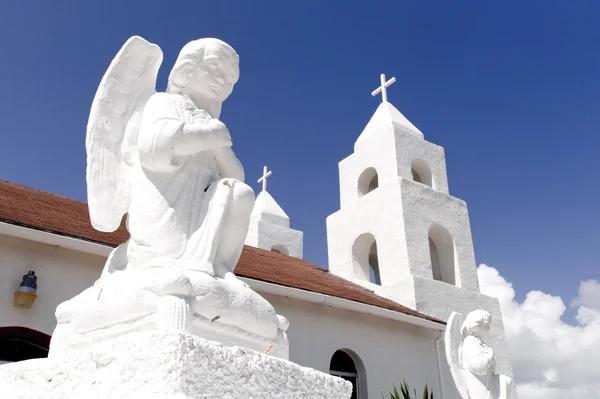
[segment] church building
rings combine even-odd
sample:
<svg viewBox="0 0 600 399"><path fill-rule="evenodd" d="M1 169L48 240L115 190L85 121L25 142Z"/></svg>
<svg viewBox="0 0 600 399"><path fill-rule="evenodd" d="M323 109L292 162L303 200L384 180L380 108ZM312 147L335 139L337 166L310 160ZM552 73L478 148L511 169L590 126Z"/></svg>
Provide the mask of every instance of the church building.
<svg viewBox="0 0 600 399"><path fill-rule="evenodd" d="M494 317L488 342L495 350L497 372L513 376L498 300L480 293L466 202L450 195L443 148L425 140L423 133L387 101L386 88L391 83L382 76L381 87L373 93L382 94L383 100L355 143L354 152L339 163L340 209L327 218L328 264L326 269L303 260L303 233L292 228L293 222L267 190L266 182L271 173L266 167L260 181L264 185L256 200L243 253L235 271L248 285L271 303L277 312L289 320L289 359L298 364L344 378L354 385L353 399L379 398L405 381L419 393L426 383L437 398L459 399L444 353L444 331L451 312L467 313L476 309L485 309ZM124 224L114 233L99 232L91 226L88 209L85 203L0 180L0 364L47 356L51 335L56 325L55 308L62 302L78 294L97 280L112 249L129 238Z"/></svg>

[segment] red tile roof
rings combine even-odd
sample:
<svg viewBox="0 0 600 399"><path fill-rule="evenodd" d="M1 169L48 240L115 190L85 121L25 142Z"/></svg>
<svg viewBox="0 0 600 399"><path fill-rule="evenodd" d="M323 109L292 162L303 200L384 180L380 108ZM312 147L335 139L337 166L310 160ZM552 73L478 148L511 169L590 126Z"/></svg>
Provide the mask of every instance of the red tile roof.
<svg viewBox="0 0 600 399"><path fill-rule="evenodd" d="M116 246L127 240L129 236L123 220L119 229L112 233L99 232L91 226L87 205L82 202L20 185L0 180L0 221L21 226L112 246ZM283 286L334 296L398 312L439 323L443 322L379 296L363 287L331 274L327 270L300 259L252 247L246 245L235 271L237 275Z"/></svg>

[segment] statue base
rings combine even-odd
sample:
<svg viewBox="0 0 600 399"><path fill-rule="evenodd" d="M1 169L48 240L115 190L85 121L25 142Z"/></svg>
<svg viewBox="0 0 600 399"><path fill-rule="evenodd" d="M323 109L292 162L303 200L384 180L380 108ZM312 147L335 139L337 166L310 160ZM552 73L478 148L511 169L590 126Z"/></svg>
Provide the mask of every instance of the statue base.
<svg viewBox="0 0 600 399"><path fill-rule="evenodd" d="M60 358L107 343L117 338L134 332L151 331L164 331L189 333L209 341L217 341L227 346L249 348L261 353L271 347L269 355L285 359L289 359L289 346L286 331L290 323L282 316L278 315L271 304L243 283L234 283L197 271L165 267L116 272L100 280L94 285L73 298L57 306L56 315L58 323L52 335L49 357Z"/></svg>
<svg viewBox="0 0 600 399"><path fill-rule="evenodd" d="M234 398L254 399L297 398L349 399L351 394L351 385L346 381L288 361L238 347L226 347L186 333L152 331L131 333L101 345L60 358L36 359L0 366L0 390L2 397L30 399L37 398L57 399L80 398L126 398L167 399Z"/></svg>

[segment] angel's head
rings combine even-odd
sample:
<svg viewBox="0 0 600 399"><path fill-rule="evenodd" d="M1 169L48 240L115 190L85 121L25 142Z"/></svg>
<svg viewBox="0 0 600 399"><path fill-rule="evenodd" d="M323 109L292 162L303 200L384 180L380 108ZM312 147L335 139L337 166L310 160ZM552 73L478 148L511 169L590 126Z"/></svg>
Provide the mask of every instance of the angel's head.
<svg viewBox="0 0 600 399"><path fill-rule="evenodd" d="M489 332L492 318L490 313L484 310L479 309L471 312L466 316L465 320L462 325L461 329L462 335L472 335L479 338L485 337Z"/></svg>
<svg viewBox="0 0 600 399"><path fill-rule="evenodd" d="M231 93L234 85L239 77L239 56L231 46L221 40L212 38L204 38L190 42L183 47L169 76L167 92L172 93L185 94L194 99L222 103Z"/></svg>

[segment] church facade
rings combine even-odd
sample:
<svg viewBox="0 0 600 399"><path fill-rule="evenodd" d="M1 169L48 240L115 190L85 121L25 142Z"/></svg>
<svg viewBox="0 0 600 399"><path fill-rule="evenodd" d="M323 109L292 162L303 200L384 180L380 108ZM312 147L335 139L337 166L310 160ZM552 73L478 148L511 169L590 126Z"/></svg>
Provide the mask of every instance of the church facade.
<svg viewBox="0 0 600 399"><path fill-rule="evenodd" d="M498 301L480 293L466 203L449 195L443 148L424 140L423 134L396 109L385 98L355 144L354 153L339 163L341 209L329 217L327 223L329 270L302 260L302 232L291 229L289 217L264 188L257 198L244 251L235 272L289 320L290 361L341 377L354 383L353 398L377 398L405 381L419 392L426 382L437 397L447 399L459 398L445 360L443 335L451 311L465 313L481 307L495 316L490 341L496 352L498 371L513 376ZM0 301L0 363L46 356L51 332L56 324L54 313L57 305L92 285L99 277L107 257L113 248L129 238L123 224L115 233L103 233L92 229L86 204L15 184L0 181ZM18 307L16 294L30 270L36 277L36 300L30 308Z"/></svg>

